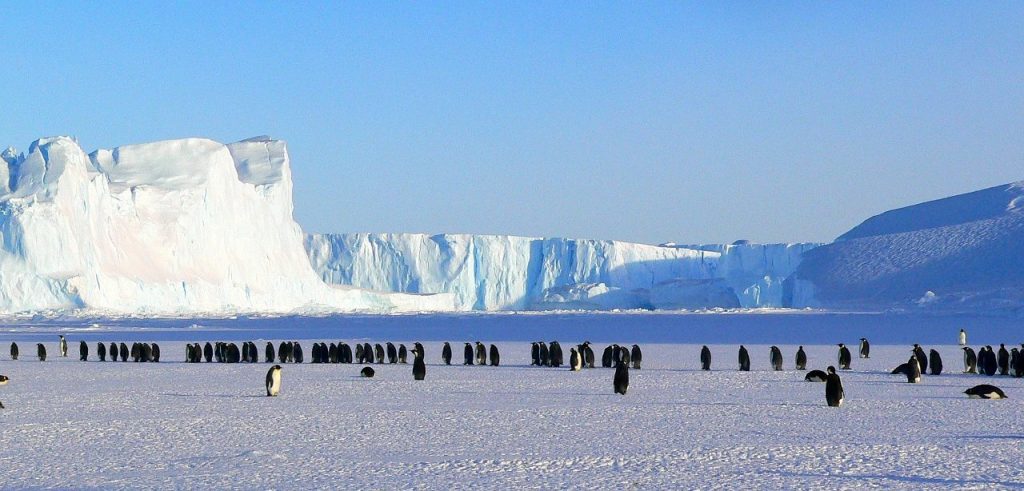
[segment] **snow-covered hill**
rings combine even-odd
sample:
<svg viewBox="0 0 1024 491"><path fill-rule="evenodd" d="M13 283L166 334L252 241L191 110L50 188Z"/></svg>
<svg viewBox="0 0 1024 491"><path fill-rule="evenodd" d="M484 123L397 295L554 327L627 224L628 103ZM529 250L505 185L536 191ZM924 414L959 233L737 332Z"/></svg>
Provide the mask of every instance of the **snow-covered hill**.
<svg viewBox="0 0 1024 491"><path fill-rule="evenodd" d="M262 137L227 145L197 138L125 146L86 154L71 137L38 139L24 155L10 148L2 154L0 193L0 313L79 309L138 314L368 310L376 311L453 309L449 295L421 296L387 294L327 286L312 270L302 245L302 231L292 217L292 184L286 143Z"/></svg>
<svg viewBox="0 0 1024 491"><path fill-rule="evenodd" d="M612 241L479 235L357 234L311 234L306 237L306 247L315 270L328 282L377 290L416 293L454 293L459 308L481 310L524 309L690 309L782 306L782 281L794 271L801 253L818 244L658 246Z"/></svg>
<svg viewBox="0 0 1024 491"><path fill-rule="evenodd" d="M812 305L834 308L857 308L920 307L967 310L1020 310L1024 303L1024 183L1017 182L894 210L872 217L840 237L836 242L807 252L792 281L793 306Z"/></svg>

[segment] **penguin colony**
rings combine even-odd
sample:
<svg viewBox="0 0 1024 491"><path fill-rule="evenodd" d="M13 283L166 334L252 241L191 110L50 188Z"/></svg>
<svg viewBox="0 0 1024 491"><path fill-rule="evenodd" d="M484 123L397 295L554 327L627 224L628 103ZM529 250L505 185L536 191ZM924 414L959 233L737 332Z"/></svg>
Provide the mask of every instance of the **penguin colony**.
<svg viewBox="0 0 1024 491"><path fill-rule="evenodd" d="M415 343L410 351L404 344L354 343L354 348L345 342L331 343L315 342L310 350L310 364L406 364L411 351L413 380L422 381L426 376L425 349L421 343ZM998 351L988 344L977 351L966 345L966 332L961 330L958 341L962 344L964 373L1024 377L1024 346L1008 349L1001 343ZM256 363L260 361L259 349L255 343L246 341L240 344L224 342L186 344L185 359L186 363ZM631 346L612 344L602 350L601 367L614 368L613 389L616 394L626 395L629 385L629 368L641 369L643 353L636 343ZM297 341L284 341L276 345L267 341L264 347L263 362L270 363L279 362L266 373L265 386L267 396L278 396L281 390L281 364L304 362L303 348ZM96 343L95 356L100 361L160 362L160 346L155 343L109 343ZM909 383L920 383L924 374L940 375L944 369L941 357L934 348L926 354L923 347L915 343L909 351L908 361L897 366L891 373L904 375ZM805 377L806 382L825 382L826 405L840 408L846 397L836 366L828 366L826 371L810 370ZM562 346L558 341L531 343L531 366L561 368L566 362ZM497 345L477 342L464 342L463 365L500 366L500 353ZM573 372L596 367L595 352L589 341L570 347L567 367ZM963 391L969 398L1000 399L1008 397L1000 388L988 384L981 384ZM842 343L838 343L836 359L839 370L850 370L852 362L850 350ZM769 347L770 370L777 371L784 370L784 355L779 347ZM739 345L737 362L740 371L751 371L750 355L745 346ZM711 371L712 351L705 345L700 350L700 370ZM807 370L808 357L800 345L795 356L796 370ZM446 365L451 365L453 354L451 344L445 341L441 350L441 361ZM86 341L79 341L79 361L89 361L90 349ZM861 337L858 351L860 358L870 358L870 343ZM64 336L59 336L58 351L63 358L67 356L68 343ZM46 361L47 352L44 343L37 343L37 359ZM20 347L13 341L10 347L11 360L19 360ZM369 365L360 370L360 377L372 378L376 372ZM8 384L9 378L0 374L0 385Z"/></svg>

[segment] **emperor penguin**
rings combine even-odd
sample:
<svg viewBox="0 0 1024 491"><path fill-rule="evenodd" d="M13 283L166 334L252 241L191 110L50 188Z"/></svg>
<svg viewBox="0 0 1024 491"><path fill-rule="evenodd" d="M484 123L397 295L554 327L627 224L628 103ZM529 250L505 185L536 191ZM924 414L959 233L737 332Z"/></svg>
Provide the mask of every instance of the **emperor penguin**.
<svg viewBox="0 0 1024 491"><path fill-rule="evenodd" d="M423 345L419 342L415 342L412 350L414 354L417 352L422 356L423 356L425 361L425 349Z"/></svg>
<svg viewBox="0 0 1024 491"><path fill-rule="evenodd" d="M120 357L122 362L127 362L129 355L129 349L125 342L121 342L119 345L119 349Z"/></svg>
<svg viewBox="0 0 1024 491"><path fill-rule="evenodd" d="M266 377L266 386L267 396L276 396L279 394L281 387L281 373L282 367L279 365L273 365L268 371Z"/></svg>
<svg viewBox="0 0 1024 491"><path fill-rule="evenodd" d="M374 363L374 354L373 347L368 343L363 343L363 353L364 363Z"/></svg>
<svg viewBox="0 0 1024 491"><path fill-rule="evenodd" d="M943 367L941 358L939 353L935 350L931 349L929 353L929 361L930 373L933 375L940 375L942 371Z"/></svg>
<svg viewBox="0 0 1024 491"><path fill-rule="evenodd" d="M637 344L633 344L631 349L632 367L633 368L638 370L641 369L642 356L642 352L640 348Z"/></svg>
<svg viewBox="0 0 1024 491"><path fill-rule="evenodd" d="M452 350L449 342L445 342L442 349L442 360L445 365L450 365L452 356ZM534 356L534 361L536 361L536 356Z"/></svg>
<svg viewBox="0 0 1024 491"><path fill-rule="evenodd" d="M213 361L214 353L213 346L209 341L205 343L203 350L203 356L207 363L211 363ZM282 353L283 351L283 342L282 344Z"/></svg>
<svg viewBox="0 0 1024 491"><path fill-rule="evenodd" d="M611 368L613 360L613 352L614 348L611 344L604 349L602 356L602 367L607 368Z"/></svg>
<svg viewBox="0 0 1024 491"><path fill-rule="evenodd" d="M739 348L738 356L739 370L742 371L750 371L750 359L749 354L746 348L742 344Z"/></svg>
<svg viewBox="0 0 1024 491"><path fill-rule="evenodd" d="M969 373L973 374L978 372L978 359L976 354L972 348L965 346L962 349L964 353L964 373Z"/></svg>
<svg viewBox="0 0 1024 491"><path fill-rule="evenodd" d="M103 342L98 342L97 345L97 355L99 358L100 362L106 361L106 346Z"/></svg>
<svg viewBox="0 0 1024 491"><path fill-rule="evenodd" d="M474 353L473 346L467 341L464 348L464 365L473 365L474 361Z"/></svg>
<svg viewBox="0 0 1024 491"><path fill-rule="evenodd" d="M412 371L414 378L414 380L421 381L425 379L426 369L424 358L424 353L416 349L413 353L414 358Z"/></svg>
<svg viewBox="0 0 1024 491"><path fill-rule="evenodd" d="M700 356L701 370L706 371L710 371L711 367L711 352L705 344L701 349Z"/></svg>
<svg viewBox="0 0 1024 491"><path fill-rule="evenodd" d="M967 342L967 334L964 329L961 329L959 333L959 345L964 346L966 346Z"/></svg>
<svg viewBox="0 0 1024 491"><path fill-rule="evenodd" d="M63 335L59 335L59 350L62 358L63 357L67 357L68 346L65 338Z"/></svg>
<svg viewBox="0 0 1024 491"><path fill-rule="evenodd" d="M9 384L9 377L5 375L0 375L0 386ZM2 403L1 401L0 403L0 409L4 409L5 408Z"/></svg>
<svg viewBox="0 0 1024 491"><path fill-rule="evenodd" d="M274 346L272 342L267 342L265 348L265 363L272 363L275 357L275 351Z"/></svg>
<svg viewBox="0 0 1024 491"><path fill-rule="evenodd" d="M810 370L805 377L805 381L812 382L827 382L828 375L826 372L819 370Z"/></svg>
<svg viewBox="0 0 1024 491"><path fill-rule="evenodd" d="M921 380L921 369L916 356L912 356L908 361L908 369L906 373L908 383L919 383Z"/></svg>
<svg viewBox="0 0 1024 491"><path fill-rule="evenodd" d="M159 362L160 360L160 349L157 343L153 342L152 345L151 349L152 359L151 361L155 362Z"/></svg>
<svg viewBox="0 0 1024 491"><path fill-rule="evenodd" d="M890 374L902 374L906 375L910 373L909 363L903 363L898 366L891 371Z"/></svg>
<svg viewBox="0 0 1024 491"><path fill-rule="evenodd" d="M563 364L563 352L560 345L559 341L552 341L550 344L549 354L550 360L550 366L555 367L561 367Z"/></svg>
<svg viewBox="0 0 1024 491"><path fill-rule="evenodd" d="M477 341L475 344L476 348L476 365L487 365L487 352L485 346L481 342Z"/></svg>
<svg viewBox="0 0 1024 491"><path fill-rule="evenodd" d="M299 364L303 363L303 351L300 344L297 342L292 342L292 358L294 362Z"/></svg>
<svg viewBox="0 0 1024 491"><path fill-rule="evenodd" d="M803 349L802 344L798 349L795 362L797 370L806 370L807 358L806 354Z"/></svg>
<svg viewBox="0 0 1024 491"><path fill-rule="evenodd" d="M375 359L378 364L384 364L386 360L385 359L385 351L383 346L379 343L375 343L374 348Z"/></svg>
<svg viewBox="0 0 1024 491"><path fill-rule="evenodd" d="M80 341L80 361L87 361L89 349L85 341Z"/></svg>
<svg viewBox="0 0 1024 491"><path fill-rule="evenodd" d="M17 342L12 342L10 348L10 353L12 360L18 360L19 353L19 349L17 344L15 343Z"/></svg>
<svg viewBox="0 0 1024 491"><path fill-rule="evenodd" d="M926 373L928 366L928 359L922 347L918 344L914 344L914 355L917 359L920 368L922 373Z"/></svg>
<svg viewBox="0 0 1024 491"><path fill-rule="evenodd" d="M494 344L490 344L489 353L491 366L495 366L495 367L499 366L500 357L498 348Z"/></svg>
<svg viewBox="0 0 1024 491"><path fill-rule="evenodd" d="M355 354L356 362L360 364L364 363L365 358L363 350L363 347L361 343L356 343Z"/></svg>
<svg viewBox="0 0 1024 491"><path fill-rule="evenodd" d="M408 350L404 344L399 344L398 353L398 363L403 364L407 364Z"/></svg>
<svg viewBox="0 0 1024 491"><path fill-rule="evenodd" d="M387 358L389 364L397 364L398 360L398 356L397 349L392 342L387 342L386 345Z"/></svg>
<svg viewBox="0 0 1024 491"><path fill-rule="evenodd" d="M570 371L579 371L582 367L582 361L580 356L575 347L570 349Z"/></svg>
<svg viewBox="0 0 1024 491"><path fill-rule="evenodd" d="M859 354L860 358L869 358L870 346L869 341L865 338L860 338L860 345Z"/></svg>
<svg viewBox="0 0 1024 491"><path fill-rule="evenodd" d="M37 343L37 355L40 361L45 361L46 359L46 351L45 346L41 343Z"/></svg>
<svg viewBox="0 0 1024 491"><path fill-rule="evenodd" d="M998 352L998 370L1000 375L1008 375L1009 369L1009 353L1005 347L1005 344L1001 343L1000 348Z"/></svg>
<svg viewBox="0 0 1024 491"><path fill-rule="evenodd" d="M531 366L540 366L539 353L539 344L536 342L531 342ZM447 342L445 344L445 349L450 349Z"/></svg>
<svg viewBox="0 0 1024 491"><path fill-rule="evenodd" d="M615 393L622 395L625 395L627 391L629 383L629 369L627 365L620 360L615 369L613 384Z"/></svg>
<svg viewBox="0 0 1024 491"><path fill-rule="evenodd" d="M848 348L843 343L839 343L838 359L839 369L844 370L849 370L852 357L850 352Z"/></svg>
<svg viewBox="0 0 1024 491"><path fill-rule="evenodd" d="M968 395L969 398L992 399L1003 399L1007 398L1006 394L1000 389L992 385L983 384L975 386L964 391L964 393Z"/></svg>
<svg viewBox="0 0 1024 491"><path fill-rule="evenodd" d="M630 365L631 359L630 350L624 346L620 346L620 350L621 354L620 356L620 360L627 365Z"/></svg>
<svg viewBox="0 0 1024 491"><path fill-rule="evenodd" d="M986 376L991 376L996 374L997 368L998 363L997 358L991 346L985 346L986 356L984 366L984 372Z"/></svg>
<svg viewBox="0 0 1024 491"><path fill-rule="evenodd" d="M783 356L780 349L776 346L771 346L770 351L770 361L772 368L776 371L783 371Z"/></svg>
<svg viewBox="0 0 1024 491"><path fill-rule="evenodd" d="M595 368L595 353L590 345L589 341L585 342L584 341L585 353L583 353L584 366L590 368Z"/></svg>
<svg viewBox="0 0 1024 491"><path fill-rule="evenodd" d="M362 368L360 372L360 376L366 378L373 378L375 374L375 372L373 368L369 366L365 366L367 367Z"/></svg>
<svg viewBox="0 0 1024 491"><path fill-rule="evenodd" d="M831 407L840 407L844 401L845 395L841 379L835 370L835 367L829 366L827 370L827 374L825 392L827 405Z"/></svg>

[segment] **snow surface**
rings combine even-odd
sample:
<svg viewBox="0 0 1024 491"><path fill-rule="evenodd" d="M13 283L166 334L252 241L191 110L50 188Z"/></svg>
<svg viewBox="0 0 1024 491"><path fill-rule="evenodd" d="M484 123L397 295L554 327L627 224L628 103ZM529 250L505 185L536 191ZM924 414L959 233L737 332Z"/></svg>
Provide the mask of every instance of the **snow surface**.
<svg viewBox="0 0 1024 491"><path fill-rule="evenodd" d="M12 378L0 391L4 429L0 435L0 478L6 488L334 488L342 483L359 488L750 488L765 489L881 487L903 489L992 489L1024 486L1019 450L1024 433L1024 379L960 374L955 325L966 326L973 344L1015 332L1006 320L971 317L768 315L560 315L416 316L201 320L188 329L171 327L186 321L96 320L96 326L68 321L15 323L0 332L0 344L20 340L23 358L15 362L0 353L0 372ZM302 339L307 350L312 339L355 340L410 342L413 337L381 337L378 333L398 334L402 329L427 334L427 380L413 382L410 365L378 365L375 379L358 378L359 365L284 365L281 396L264 397L263 380L269 364L184 364L182 340L253 339ZM645 368L632 371L628 396L612 394L610 369L579 371L529 367L529 339L561 337L564 346L582 340L582 326L591 326L590 335L623 343L642 342ZM835 363L835 340L854 344L856 332L881 324L870 360L853 359L853 370L841 373L848 398L841 409L825 407L824 384L802 382L803 373L791 369L796 342L832 337L828 342L805 346L813 369ZM74 354L78 340L162 340L163 362L154 365L53 358L58 331L67 335ZM912 386L887 371L909 358L909 344L884 344L904 337L949 340L939 346L948 372ZM501 339L502 367L439 366L440 339L471 340ZM982 382L1002 387L1011 399L1000 401L969 400L960 392ZM754 372L735 371L736 336L771 341L748 343ZM785 354L785 372L768 371L768 344L778 344ZM697 370L700 344L712 347L714 372ZM28 342L46 341L52 357L43 363L34 360ZM647 344L660 336L695 336L695 343Z"/></svg>
<svg viewBox="0 0 1024 491"><path fill-rule="evenodd" d="M292 184L286 143L261 137L227 145L198 137L97 150L88 156L71 137L53 137L35 141L24 155L9 149L3 153L5 178L0 180L0 313L76 309L143 314L241 312L452 310L450 295L419 296L386 294L325 285L312 270L302 245L302 232L292 216Z"/></svg>
<svg viewBox="0 0 1024 491"><path fill-rule="evenodd" d="M567 309L598 310L623 309L673 309L779 307L783 305L783 282L798 266L801 254L819 244L738 244L734 245L660 246L614 241L483 235L366 234L307 234L305 244L313 267L327 283L384 291L419 293L453 293L460 310L534 310Z"/></svg>

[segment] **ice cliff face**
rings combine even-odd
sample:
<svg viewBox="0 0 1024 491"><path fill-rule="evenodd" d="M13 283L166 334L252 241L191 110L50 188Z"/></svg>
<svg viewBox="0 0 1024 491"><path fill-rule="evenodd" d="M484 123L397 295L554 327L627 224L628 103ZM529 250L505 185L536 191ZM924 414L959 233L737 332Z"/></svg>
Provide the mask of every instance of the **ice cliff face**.
<svg viewBox="0 0 1024 491"><path fill-rule="evenodd" d="M305 243L313 268L329 283L383 291L454 294L458 308L467 310L548 309L685 309L782 306L782 281L794 271L801 253L817 244L769 245L658 246L611 241L474 235L368 234L310 234Z"/></svg>
<svg viewBox="0 0 1024 491"><path fill-rule="evenodd" d="M312 270L302 245L303 234L292 217L292 185L286 143L261 137L227 145L204 139L187 139L126 146L86 154L72 138L59 137L37 140L24 155L10 149L3 151L0 181L0 312L81 309L114 312L154 314L241 312L287 312L299 310L424 310L453 308L451 296L393 295L327 286Z"/></svg>
<svg viewBox="0 0 1024 491"><path fill-rule="evenodd" d="M833 243L808 252L793 278L794 306L808 305L843 309L924 308L983 311L1021 311L1024 302L1024 185L1022 181L894 210L872 217L840 237Z"/></svg>

